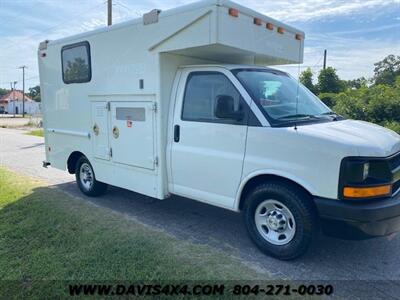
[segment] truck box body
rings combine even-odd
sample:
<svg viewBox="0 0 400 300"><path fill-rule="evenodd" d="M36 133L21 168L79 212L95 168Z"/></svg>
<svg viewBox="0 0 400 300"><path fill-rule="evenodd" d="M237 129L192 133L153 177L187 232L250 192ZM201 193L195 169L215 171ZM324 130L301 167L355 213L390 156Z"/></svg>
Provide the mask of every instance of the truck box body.
<svg viewBox="0 0 400 300"><path fill-rule="evenodd" d="M178 67L185 65L229 63L259 65L269 65L302 62L304 33L296 29L229 1L214 0L201 2L159 13L155 12L138 19L55 41L42 43L39 52L39 64L43 103L46 150L46 160L54 167L64 170L72 153L81 153L88 157L93 165L98 180L160 199L168 197L166 155L167 124L175 77ZM71 45L83 45L89 52L90 81L83 83L64 83L63 76L62 52L69 49ZM239 16L230 16L230 9L237 9ZM256 25L256 19L262 19L262 25ZM272 30L265 27L268 23L273 24ZM282 28L285 33L279 33L277 28ZM302 38L296 40L296 34Z"/></svg>

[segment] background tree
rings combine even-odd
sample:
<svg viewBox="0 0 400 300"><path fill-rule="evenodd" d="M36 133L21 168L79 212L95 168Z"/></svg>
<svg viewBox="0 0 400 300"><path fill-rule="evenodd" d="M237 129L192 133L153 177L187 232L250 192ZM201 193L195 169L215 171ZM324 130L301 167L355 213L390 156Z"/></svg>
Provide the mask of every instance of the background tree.
<svg viewBox="0 0 400 300"><path fill-rule="evenodd" d="M368 81L365 77L361 77L356 79L350 80L348 80L344 82L346 87L352 89L358 89L362 87L367 87L368 85Z"/></svg>
<svg viewBox="0 0 400 300"><path fill-rule="evenodd" d="M87 63L84 59L80 58L75 58L74 62L68 61L68 62L66 67L64 71L64 79L67 81L79 80L84 79L88 76L88 73L89 67Z"/></svg>
<svg viewBox="0 0 400 300"><path fill-rule="evenodd" d="M40 87L38 84L37 86L30 88L29 89L28 96L32 98L34 101L39 102L41 101Z"/></svg>
<svg viewBox="0 0 400 300"><path fill-rule="evenodd" d="M365 86L358 89L349 89L344 92L337 94L331 94L334 103L333 110L338 113L348 118L372 122L388 128L400 133L400 77L399 75L392 86L385 84L374 85L369 87Z"/></svg>
<svg viewBox="0 0 400 300"><path fill-rule="evenodd" d="M318 92L321 93L339 93L345 90L345 86L344 84L339 78L336 72L336 69L332 68L333 67L329 67L325 69L320 71L320 73L318 77Z"/></svg>
<svg viewBox="0 0 400 300"><path fill-rule="evenodd" d="M1 88L0 89L0 97L8 93L9 91L9 90Z"/></svg>
<svg viewBox="0 0 400 300"><path fill-rule="evenodd" d="M313 83L313 74L310 68L305 69L300 75L300 82L312 92L315 94L317 94L317 90L314 84Z"/></svg>
<svg viewBox="0 0 400 300"><path fill-rule="evenodd" d="M373 79L375 84L379 84L394 85L396 80L396 77L400 75L400 56L390 55L389 55L382 60L374 64L375 68L374 71L374 75Z"/></svg>

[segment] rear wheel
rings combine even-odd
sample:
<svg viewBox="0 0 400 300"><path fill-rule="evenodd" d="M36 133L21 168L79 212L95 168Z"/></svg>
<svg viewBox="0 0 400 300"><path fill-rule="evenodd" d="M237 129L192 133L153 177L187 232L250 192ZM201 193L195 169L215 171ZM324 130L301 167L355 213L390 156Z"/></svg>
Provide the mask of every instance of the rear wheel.
<svg viewBox="0 0 400 300"><path fill-rule="evenodd" d="M95 175L94 171L92 166L86 157L82 156L77 162L75 171L76 181L80 189L85 195L93 197L99 196L104 194L107 190L107 184L97 181Z"/></svg>
<svg viewBox="0 0 400 300"><path fill-rule="evenodd" d="M284 260L288 260L296 258L304 254L310 245L317 231L317 213L312 201L307 194L296 186L282 182L272 182L260 185L250 192L245 200L244 217L247 229L251 238L258 248L268 255Z"/></svg>

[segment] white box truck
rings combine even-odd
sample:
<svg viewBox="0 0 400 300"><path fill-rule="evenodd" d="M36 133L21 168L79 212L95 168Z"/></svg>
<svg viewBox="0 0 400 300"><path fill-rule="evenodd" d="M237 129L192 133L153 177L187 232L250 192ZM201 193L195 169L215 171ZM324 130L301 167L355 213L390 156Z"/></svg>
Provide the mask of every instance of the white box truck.
<svg viewBox="0 0 400 300"><path fill-rule="evenodd" d="M333 112L296 80L284 72L265 67L278 64L301 63L303 59L304 32L232 2L223 0L207 0L163 12L154 10L138 19L55 41L44 41L39 46L38 55L42 93L46 154L44 165L67 170L76 176L77 184L84 194L97 197L105 192L108 184L134 191L162 200L177 195L242 213L250 236L256 245L265 253L281 259L292 259L304 253L318 231L345 238L365 238L388 235L400 230L400 137L394 132L369 123L344 119Z"/></svg>

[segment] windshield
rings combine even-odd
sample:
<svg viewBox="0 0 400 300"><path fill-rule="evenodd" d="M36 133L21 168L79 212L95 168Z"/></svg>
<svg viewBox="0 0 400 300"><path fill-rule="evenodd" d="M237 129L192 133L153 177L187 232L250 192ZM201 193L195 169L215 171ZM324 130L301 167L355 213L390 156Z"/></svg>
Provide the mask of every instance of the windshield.
<svg viewBox="0 0 400 300"><path fill-rule="evenodd" d="M254 100L267 116L272 124L287 123L293 121L316 119L320 119L333 113L327 106L305 87L296 80L284 72L272 70L252 69L233 70L233 72ZM298 101L295 100L298 96Z"/></svg>

